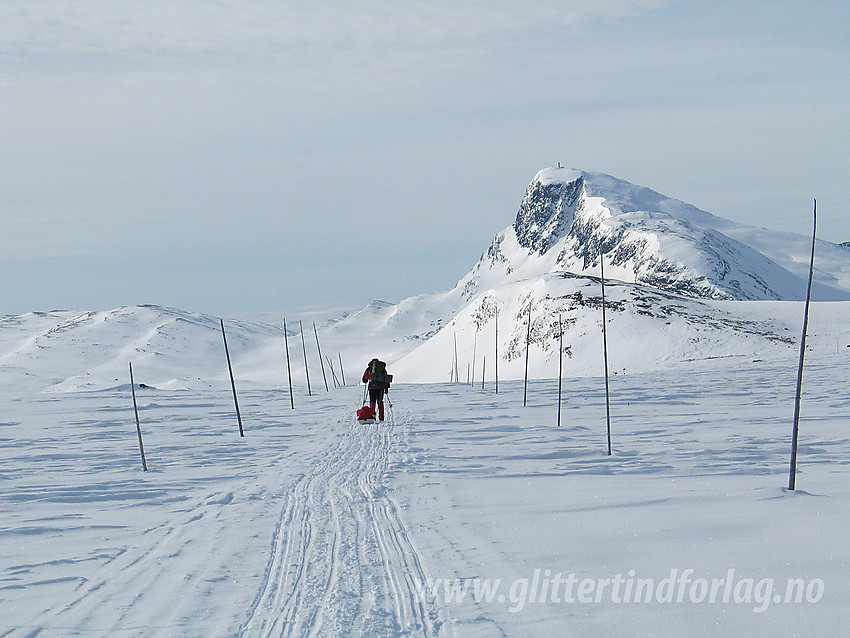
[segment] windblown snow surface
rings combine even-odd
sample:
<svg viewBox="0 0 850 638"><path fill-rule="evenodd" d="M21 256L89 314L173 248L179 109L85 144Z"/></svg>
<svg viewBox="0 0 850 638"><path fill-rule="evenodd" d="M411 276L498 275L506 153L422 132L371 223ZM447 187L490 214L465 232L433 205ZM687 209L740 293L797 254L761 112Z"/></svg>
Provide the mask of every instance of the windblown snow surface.
<svg viewBox="0 0 850 638"><path fill-rule="evenodd" d="M214 318L150 306L95 313L46 313L4 318L0 324L0 382L3 388L0 422L0 636L785 636L842 634L847 607L850 481L847 303L815 303L812 312L802 411L798 491L786 491L797 351L783 340L755 338L692 345L676 366L631 372L641 332L623 333L647 315L613 312L610 338L612 455L608 457L601 357L593 356L598 372L564 377L561 425L557 426L557 359L535 346L529 356L536 368L551 367L550 378L530 381L524 408L522 381L465 383L394 384L387 421L362 426L353 419L363 393L356 381L369 354L344 354L327 321L319 323L330 381L325 390L314 342L305 341L313 377L308 395L298 332L288 335L295 381L291 407L282 330L265 323L226 322L245 434L240 438L218 323ZM799 326L800 302L750 302L737 306L754 326ZM134 360L137 399L149 472L142 472L127 367ZM689 322L687 310L654 321L668 328ZM584 337L601 346L599 333Z"/></svg>
<svg viewBox="0 0 850 638"><path fill-rule="evenodd" d="M533 179L517 217L454 289L400 301L233 318L225 321L244 435L240 436L219 318L151 305L90 312L55 311L3 317L0 327L0 636L246 636L470 636L838 636L846 634L850 513L850 390L847 383L850 359L850 251L820 241L804 376L796 492L787 490L795 386L806 279L807 239L736 225L610 176L551 168ZM354 418L363 398L362 370L374 355L386 360L395 377L385 422L360 424ZM600 251L605 259L611 450L605 398ZM148 470L142 471L132 393L135 389Z"/></svg>

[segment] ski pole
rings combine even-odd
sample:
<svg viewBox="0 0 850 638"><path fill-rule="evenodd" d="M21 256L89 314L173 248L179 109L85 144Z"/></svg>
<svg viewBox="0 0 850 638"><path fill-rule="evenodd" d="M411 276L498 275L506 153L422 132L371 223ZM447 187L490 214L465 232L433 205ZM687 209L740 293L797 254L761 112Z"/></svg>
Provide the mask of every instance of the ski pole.
<svg viewBox="0 0 850 638"><path fill-rule="evenodd" d="M391 426L395 426L394 413L393 406L392 402L389 397L388 390L385 390L385 395L389 410L390 424Z"/></svg>

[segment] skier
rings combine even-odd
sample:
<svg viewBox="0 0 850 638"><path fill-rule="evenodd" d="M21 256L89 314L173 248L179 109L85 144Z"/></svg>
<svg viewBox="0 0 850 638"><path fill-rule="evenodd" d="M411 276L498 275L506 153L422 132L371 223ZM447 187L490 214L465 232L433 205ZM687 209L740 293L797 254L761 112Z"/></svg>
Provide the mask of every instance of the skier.
<svg viewBox="0 0 850 638"><path fill-rule="evenodd" d="M374 357L367 366L363 374L362 383L368 383L368 387L370 402L370 407L374 410L377 402L379 420L383 421L385 417L383 396L387 393L392 381L392 375L388 374L386 370L386 363Z"/></svg>

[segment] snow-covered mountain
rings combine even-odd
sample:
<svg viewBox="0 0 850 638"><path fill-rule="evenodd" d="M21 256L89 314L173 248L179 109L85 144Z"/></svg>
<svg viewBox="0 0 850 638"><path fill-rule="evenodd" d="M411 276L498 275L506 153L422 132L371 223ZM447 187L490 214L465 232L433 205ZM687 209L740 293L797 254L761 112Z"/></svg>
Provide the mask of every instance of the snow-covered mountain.
<svg viewBox="0 0 850 638"><path fill-rule="evenodd" d="M460 283L467 298L507 281L532 278L548 272L565 271L582 275L600 275L600 252L604 255L607 277L698 298L745 300L797 300L805 298L810 239L800 236L744 226L717 217L688 204L604 174L561 168L540 170L529 185L513 224L498 234L485 254ZM850 300L850 259L843 248L821 240L817 250L818 270L812 295L815 300Z"/></svg>
<svg viewBox="0 0 850 638"><path fill-rule="evenodd" d="M798 314L788 315L788 306L741 304L743 300L804 300L811 242L810 238L732 223L680 201L604 174L558 168L541 170L530 183L513 224L497 234L489 248L456 287L439 297L442 308L448 299L457 304L441 331L397 363L396 370L422 381L445 380L455 373L463 379L486 366L479 342L494 343L489 355L492 369L498 343L500 374L513 379L524 374L523 356L530 312L532 349L529 366L532 378L556 375L558 316L562 315L568 375L598 374L601 331L600 253L604 261L612 337L617 346L613 358L619 371L637 371L664 368L698 359L726 356L765 357L790 352L797 333ZM813 299L827 301L850 300L850 255L845 247L818 241ZM501 321L498 340L495 334L497 312Z"/></svg>

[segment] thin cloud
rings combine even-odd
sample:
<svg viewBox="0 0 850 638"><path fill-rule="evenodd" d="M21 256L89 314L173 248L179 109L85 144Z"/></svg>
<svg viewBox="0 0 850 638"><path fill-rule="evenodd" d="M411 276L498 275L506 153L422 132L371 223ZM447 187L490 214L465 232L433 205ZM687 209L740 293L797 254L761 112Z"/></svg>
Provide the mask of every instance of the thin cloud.
<svg viewBox="0 0 850 638"><path fill-rule="evenodd" d="M597 19L619 19L668 4L660 1L641 2L614 0L589 3L583 0L538 2L520 7L514 2L387 2L244 2L232 1L188 4L162 0L144 2L50 1L7 0L0 5L0 20L4 25L0 40L0 52L8 56L79 56L81 64L89 56L108 55L141 58L226 59L289 58L301 54L337 52L363 57L399 50L429 55L445 47L473 49L485 42L521 38L542 28L576 28Z"/></svg>
<svg viewBox="0 0 850 638"><path fill-rule="evenodd" d="M185 304L190 309L211 309L224 301L203 284L204 270L240 272L245 259L287 283L312 270L319 279L297 291L299 295L399 297L454 285L497 231L512 219L528 181L540 168L557 163L610 173L730 218L787 230L797 228L788 210L809 210L811 189L823 203L823 237L850 240L844 208L850 196L840 176L850 169L846 153L848 93L846 15L801 3L624 2L235 2L4 1L0 3L0 123L2 127L0 247L29 262L66 254L85 260L89 272L110 271L118 255L132 251L147 274L145 300L158 284L177 293L168 271L193 272ZM85 292L72 286L56 287L44 266L4 299L19 299L17 309L81 304L51 299ZM357 270L363 246L378 246L391 257L393 275L364 289ZM256 298L248 281L226 293L234 310L308 303L310 298ZM111 306L108 278L97 282L103 307ZM146 254L166 266L146 267ZM294 282L280 288L296 295Z"/></svg>

